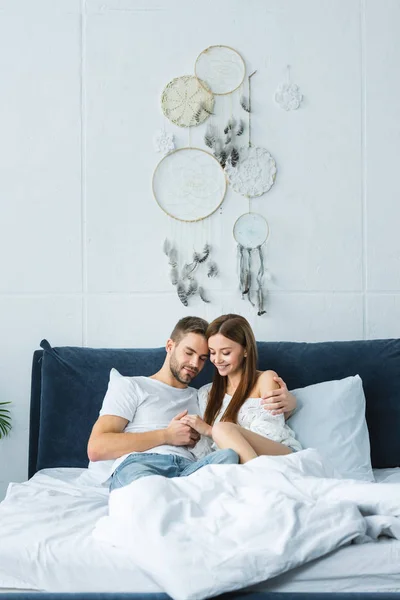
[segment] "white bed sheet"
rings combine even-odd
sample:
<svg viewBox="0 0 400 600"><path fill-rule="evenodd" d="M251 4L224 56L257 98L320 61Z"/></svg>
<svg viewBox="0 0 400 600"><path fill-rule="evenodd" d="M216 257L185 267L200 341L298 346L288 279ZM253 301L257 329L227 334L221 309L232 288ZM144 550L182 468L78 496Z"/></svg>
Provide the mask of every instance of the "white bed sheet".
<svg viewBox="0 0 400 600"><path fill-rule="evenodd" d="M0 505L0 522L2 533L0 540L0 592L12 589L67 592L158 592L162 591L122 550L101 544L94 539L91 534L97 520L107 514L108 489L96 484L90 472L86 469L59 468L42 470L29 481L22 484L10 484L5 500ZM350 545L313 562L258 585L251 589L287 592L295 591L314 592L332 591L353 592L400 591L400 541L383 539L377 544ZM382 482L400 482L400 468L374 471L376 480Z"/></svg>

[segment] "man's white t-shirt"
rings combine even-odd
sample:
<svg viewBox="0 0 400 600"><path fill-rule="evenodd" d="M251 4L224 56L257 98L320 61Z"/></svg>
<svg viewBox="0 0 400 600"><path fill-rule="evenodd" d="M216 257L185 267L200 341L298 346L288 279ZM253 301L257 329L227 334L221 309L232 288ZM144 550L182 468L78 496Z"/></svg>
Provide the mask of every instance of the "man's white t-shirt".
<svg viewBox="0 0 400 600"><path fill-rule="evenodd" d="M119 416L129 421L123 433L140 433L167 428L171 420L182 411L188 410L189 414L199 414L197 390L191 387L183 388L175 388L169 385L148 377L129 377L123 376L115 369L111 369L109 384L100 412L100 416L108 415ZM98 472L104 481L110 476L126 457L137 452L130 452L115 460L100 461L89 464L89 468ZM171 454L178 455L193 461L195 457L189 448L185 446L161 445L144 451L148 453Z"/></svg>

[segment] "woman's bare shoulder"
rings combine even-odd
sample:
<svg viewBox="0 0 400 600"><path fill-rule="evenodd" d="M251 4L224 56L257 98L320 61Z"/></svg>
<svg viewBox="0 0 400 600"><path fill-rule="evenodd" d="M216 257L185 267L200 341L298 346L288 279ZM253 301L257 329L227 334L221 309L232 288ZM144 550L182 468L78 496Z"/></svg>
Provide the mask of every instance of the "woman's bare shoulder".
<svg viewBox="0 0 400 600"><path fill-rule="evenodd" d="M255 386L252 392L251 397L261 397L262 394L272 389L279 387L273 378L279 376L276 372L272 370L267 370L265 371L258 371L258 378Z"/></svg>

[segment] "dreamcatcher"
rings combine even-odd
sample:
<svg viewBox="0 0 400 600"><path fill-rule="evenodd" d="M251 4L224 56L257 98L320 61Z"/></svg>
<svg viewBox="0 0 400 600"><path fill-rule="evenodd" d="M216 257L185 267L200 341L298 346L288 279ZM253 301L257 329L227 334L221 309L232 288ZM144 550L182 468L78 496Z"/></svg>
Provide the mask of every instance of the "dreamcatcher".
<svg viewBox="0 0 400 600"><path fill-rule="evenodd" d="M246 296L252 305L256 306L251 297L252 289L252 256L255 251L258 254L259 266L256 278L257 287L256 292L257 314L260 316L265 314L264 305L263 280L264 274L264 261L262 247L267 241L269 236L269 227L265 218L259 214L250 212L240 216L234 224L233 233L235 240L238 245L238 261L240 290L242 294L242 299Z"/></svg>
<svg viewBox="0 0 400 600"><path fill-rule="evenodd" d="M200 281L203 276L211 278L218 276L218 267L211 257L210 232L205 220L219 208L225 196L227 184L225 174L219 162L209 152L191 145L191 128L200 125L212 114L214 106L214 96L207 83L194 76L182 76L174 79L166 85L162 93L161 102L163 114L173 123L183 128L188 128L189 136L188 147L176 149L171 147L164 155L154 171L152 184L153 194L159 206L168 217L168 233L162 248L168 260L170 280L175 287L180 301L187 307L191 297L198 295L207 304L209 300Z"/></svg>

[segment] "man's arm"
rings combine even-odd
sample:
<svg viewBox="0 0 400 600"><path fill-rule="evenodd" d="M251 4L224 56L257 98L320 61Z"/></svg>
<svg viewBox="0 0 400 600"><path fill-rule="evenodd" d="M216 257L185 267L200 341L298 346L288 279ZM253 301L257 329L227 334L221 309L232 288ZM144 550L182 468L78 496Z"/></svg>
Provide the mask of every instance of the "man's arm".
<svg viewBox="0 0 400 600"><path fill-rule="evenodd" d="M93 427L88 444L88 457L93 462L102 460L115 459L131 452L144 452L150 449L164 444L193 447L197 441L199 435L179 420L188 412L184 411L173 418L167 428L153 431L136 433L124 432L128 420L121 417L110 415L100 416Z"/></svg>

